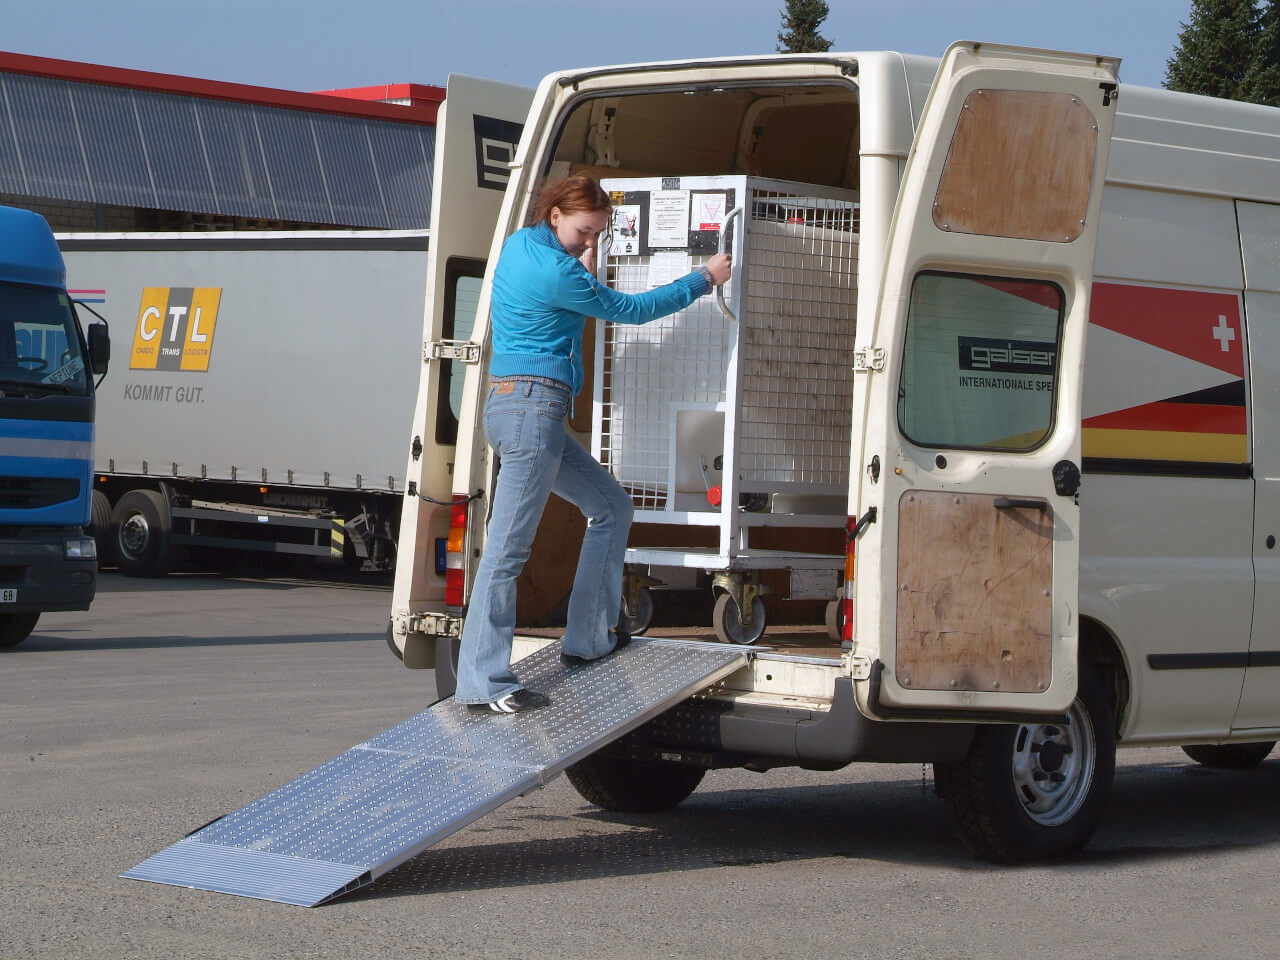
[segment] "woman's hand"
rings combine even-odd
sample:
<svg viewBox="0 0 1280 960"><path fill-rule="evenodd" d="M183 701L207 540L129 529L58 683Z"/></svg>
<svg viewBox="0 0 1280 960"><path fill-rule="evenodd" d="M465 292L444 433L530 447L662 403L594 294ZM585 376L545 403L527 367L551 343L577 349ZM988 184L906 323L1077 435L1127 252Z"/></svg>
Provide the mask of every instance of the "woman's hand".
<svg viewBox="0 0 1280 960"><path fill-rule="evenodd" d="M731 257L727 254L717 254L709 259L705 265L711 276L711 283L713 287L722 285L729 279L731 272Z"/></svg>
<svg viewBox="0 0 1280 960"><path fill-rule="evenodd" d="M589 274L595 275L595 256L594 249L589 247L583 253L580 257L580 261Z"/></svg>

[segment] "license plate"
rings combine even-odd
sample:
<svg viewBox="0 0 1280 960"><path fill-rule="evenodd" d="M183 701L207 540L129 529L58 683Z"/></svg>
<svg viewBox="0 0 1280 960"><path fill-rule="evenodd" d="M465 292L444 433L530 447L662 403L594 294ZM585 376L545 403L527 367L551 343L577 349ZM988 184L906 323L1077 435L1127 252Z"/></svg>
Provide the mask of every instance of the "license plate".
<svg viewBox="0 0 1280 960"><path fill-rule="evenodd" d="M18 590L14 588L4 588L0 590L0 603L16 603L18 599Z"/></svg>

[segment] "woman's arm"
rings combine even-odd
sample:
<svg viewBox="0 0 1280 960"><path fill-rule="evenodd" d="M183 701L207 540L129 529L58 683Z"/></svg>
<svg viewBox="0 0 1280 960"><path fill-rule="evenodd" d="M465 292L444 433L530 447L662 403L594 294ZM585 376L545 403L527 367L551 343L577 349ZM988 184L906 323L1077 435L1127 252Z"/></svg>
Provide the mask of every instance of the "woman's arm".
<svg viewBox="0 0 1280 960"><path fill-rule="evenodd" d="M706 279L696 271L679 278L673 282L643 293L627 294L608 288L575 262L569 262L563 272L557 293L557 306L585 315L619 323L642 324L684 309L709 289Z"/></svg>

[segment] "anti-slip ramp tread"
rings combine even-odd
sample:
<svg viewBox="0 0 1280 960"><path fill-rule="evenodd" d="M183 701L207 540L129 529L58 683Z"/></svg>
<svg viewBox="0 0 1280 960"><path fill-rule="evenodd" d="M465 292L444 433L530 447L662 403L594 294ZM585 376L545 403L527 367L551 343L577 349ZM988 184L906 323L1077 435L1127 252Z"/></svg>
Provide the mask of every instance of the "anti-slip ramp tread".
<svg viewBox="0 0 1280 960"><path fill-rule="evenodd" d="M551 644L513 666L522 684L550 696L551 706L518 715L473 712L450 698L339 755L237 811L220 818L126 872L124 877L313 907L362 886L506 802L546 782L567 767L746 664L749 651L730 645L639 639L620 652L579 667L561 664L559 644Z"/></svg>

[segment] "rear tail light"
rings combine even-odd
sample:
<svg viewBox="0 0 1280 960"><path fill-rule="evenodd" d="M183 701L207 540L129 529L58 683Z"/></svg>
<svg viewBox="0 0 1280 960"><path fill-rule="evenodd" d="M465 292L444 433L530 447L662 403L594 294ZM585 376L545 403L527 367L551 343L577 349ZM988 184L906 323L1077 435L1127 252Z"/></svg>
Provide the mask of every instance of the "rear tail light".
<svg viewBox="0 0 1280 960"><path fill-rule="evenodd" d="M446 586L446 607L461 608L464 602L465 560L464 553L469 500L465 495L456 495L451 509L449 533L446 546L446 567L445 572Z"/></svg>

